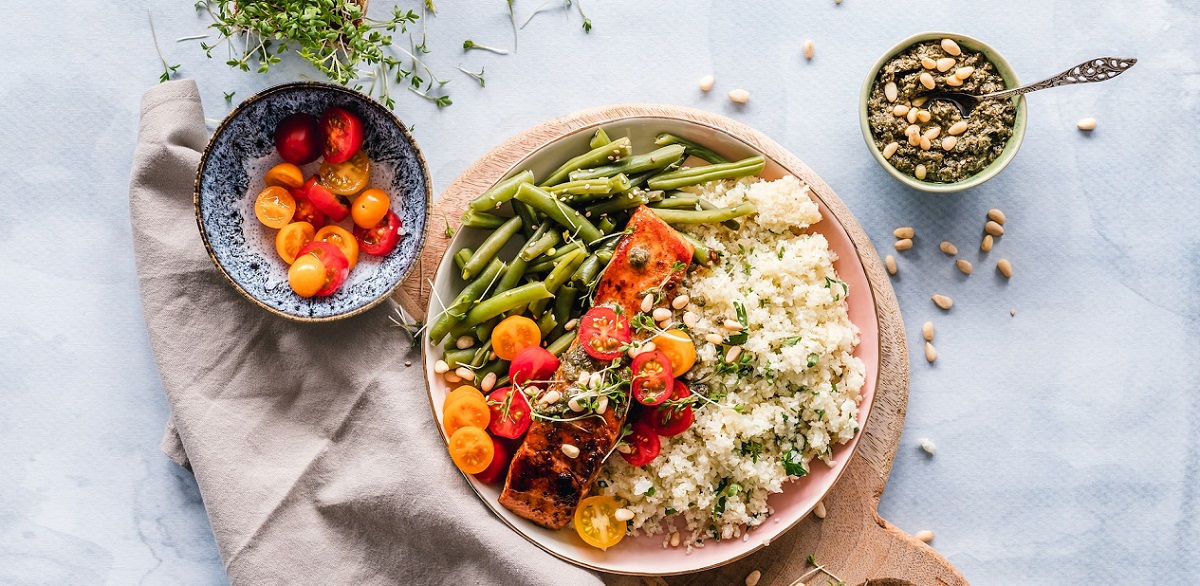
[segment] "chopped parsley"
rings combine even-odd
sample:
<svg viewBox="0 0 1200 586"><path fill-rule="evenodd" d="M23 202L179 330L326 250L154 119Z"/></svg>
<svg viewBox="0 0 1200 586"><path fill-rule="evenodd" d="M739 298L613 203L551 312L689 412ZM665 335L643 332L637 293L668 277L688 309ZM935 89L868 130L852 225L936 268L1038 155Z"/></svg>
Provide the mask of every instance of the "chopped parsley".
<svg viewBox="0 0 1200 586"><path fill-rule="evenodd" d="M808 471L804 467L802 460L802 453L798 450L794 448L784 454L782 462L786 475L799 477L807 475Z"/></svg>
<svg viewBox="0 0 1200 586"><path fill-rule="evenodd" d="M740 446L740 451L743 456L748 455L752 457L752 462L756 463L763 450L763 446L760 442L750 441L748 442L742 442Z"/></svg>
<svg viewBox="0 0 1200 586"><path fill-rule="evenodd" d="M656 488L652 486L644 493L643 494L648 497L653 497L656 492Z"/></svg>
<svg viewBox="0 0 1200 586"><path fill-rule="evenodd" d="M793 346L799 343L803 338L803 336L798 335L790 337L784 339L783 344L785 346Z"/></svg>
<svg viewBox="0 0 1200 586"><path fill-rule="evenodd" d="M817 365L819 360L819 355L816 353L811 353L808 355L807 366L809 369Z"/></svg>

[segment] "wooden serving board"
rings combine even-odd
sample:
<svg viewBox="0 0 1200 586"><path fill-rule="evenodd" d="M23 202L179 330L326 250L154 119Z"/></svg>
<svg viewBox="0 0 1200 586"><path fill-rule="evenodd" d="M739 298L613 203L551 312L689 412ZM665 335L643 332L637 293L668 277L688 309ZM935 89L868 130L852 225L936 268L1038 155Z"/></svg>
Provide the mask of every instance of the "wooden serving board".
<svg viewBox="0 0 1200 586"><path fill-rule="evenodd" d="M947 586L968 584L962 574L930 547L879 517L877 509L901 436L908 396L908 354L900 311L886 271L871 242L848 209L828 185L803 162L760 132L723 116L688 108L658 105L620 105L587 110L545 122L509 138L471 166L451 184L433 206L430 232L418 265L393 296L412 316L424 316L431 287L430 282L451 240L443 233L446 222L457 231L466 203L504 176L522 157L563 135L633 117L675 117L698 122L724 131L752 146L809 185L812 193L824 202L852 238L873 290L880 335L880 367L873 409L856 451L842 477L824 500L828 515L823 521L811 515L768 547L726 566L690 575L643 578L645 584L739 584L754 570L762 571L761 585L789 585L812 568L806 564L810 555L848 584L902 585L909 584ZM804 581L808 584L825 585L829 578L820 574ZM629 579L611 576L611 581Z"/></svg>

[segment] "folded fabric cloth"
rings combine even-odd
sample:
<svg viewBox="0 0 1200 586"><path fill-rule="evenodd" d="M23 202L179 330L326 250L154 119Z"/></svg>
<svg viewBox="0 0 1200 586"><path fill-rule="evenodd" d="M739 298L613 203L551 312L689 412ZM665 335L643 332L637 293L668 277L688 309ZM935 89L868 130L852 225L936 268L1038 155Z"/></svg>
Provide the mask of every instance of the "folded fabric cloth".
<svg viewBox="0 0 1200 586"><path fill-rule="evenodd" d="M240 296L221 276L205 252L193 212L193 182L207 135L198 90L193 80L164 82L145 93L130 186L130 202L141 295L152 347L172 413L162 447L172 458L194 471L226 570L234 584L338 585L407 584L601 584L600 577L550 556L502 524L473 493L450 460L429 407L417 347L387 319L396 307L389 303L354 318L323 324L294 323L267 313Z"/></svg>

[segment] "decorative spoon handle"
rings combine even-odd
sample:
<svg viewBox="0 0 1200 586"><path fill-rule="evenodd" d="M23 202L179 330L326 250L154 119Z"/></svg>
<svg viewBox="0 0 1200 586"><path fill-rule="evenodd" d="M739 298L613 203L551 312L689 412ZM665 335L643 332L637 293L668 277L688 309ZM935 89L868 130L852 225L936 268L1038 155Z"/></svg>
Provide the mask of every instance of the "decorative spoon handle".
<svg viewBox="0 0 1200 586"><path fill-rule="evenodd" d="M1114 78L1130 68L1138 61L1134 58L1101 57L1089 60L1059 74L1041 81L1015 88L978 96L982 99L989 98L1004 98L1028 93L1039 90L1073 84L1099 82Z"/></svg>

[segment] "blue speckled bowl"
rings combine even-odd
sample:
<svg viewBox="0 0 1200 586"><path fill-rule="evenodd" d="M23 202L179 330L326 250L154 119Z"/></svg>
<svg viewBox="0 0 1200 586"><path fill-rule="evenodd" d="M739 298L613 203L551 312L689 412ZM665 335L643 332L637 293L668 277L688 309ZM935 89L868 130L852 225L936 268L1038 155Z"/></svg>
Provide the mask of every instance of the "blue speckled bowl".
<svg viewBox="0 0 1200 586"><path fill-rule="evenodd" d="M238 291L269 312L297 321L327 321L348 317L366 311L388 297L415 265L425 241L433 193L426 163L412 136L392 112L367 96L340 86L309 81L274 86L245 100L230 113L214 133L202 157L195 185L195 209L201 235L214 263ZM319 117L330 106L341 106L362 118L366 131L363 147L372 162L370 186L380 188L390 194L392 210L400 216L405 233L398 247L385 258L362 254L344 285L331 296L304 299L293 292L287 282L288 265L276 254L274 243L276 231L259 223L252 208L257 195L264 187L263 174L281 161L273 145L274 128L283 117L296 112L307 112ZM302 167L307 177L316 173L320 161ZM349 218L338 224L352 230Z"/></svg>

